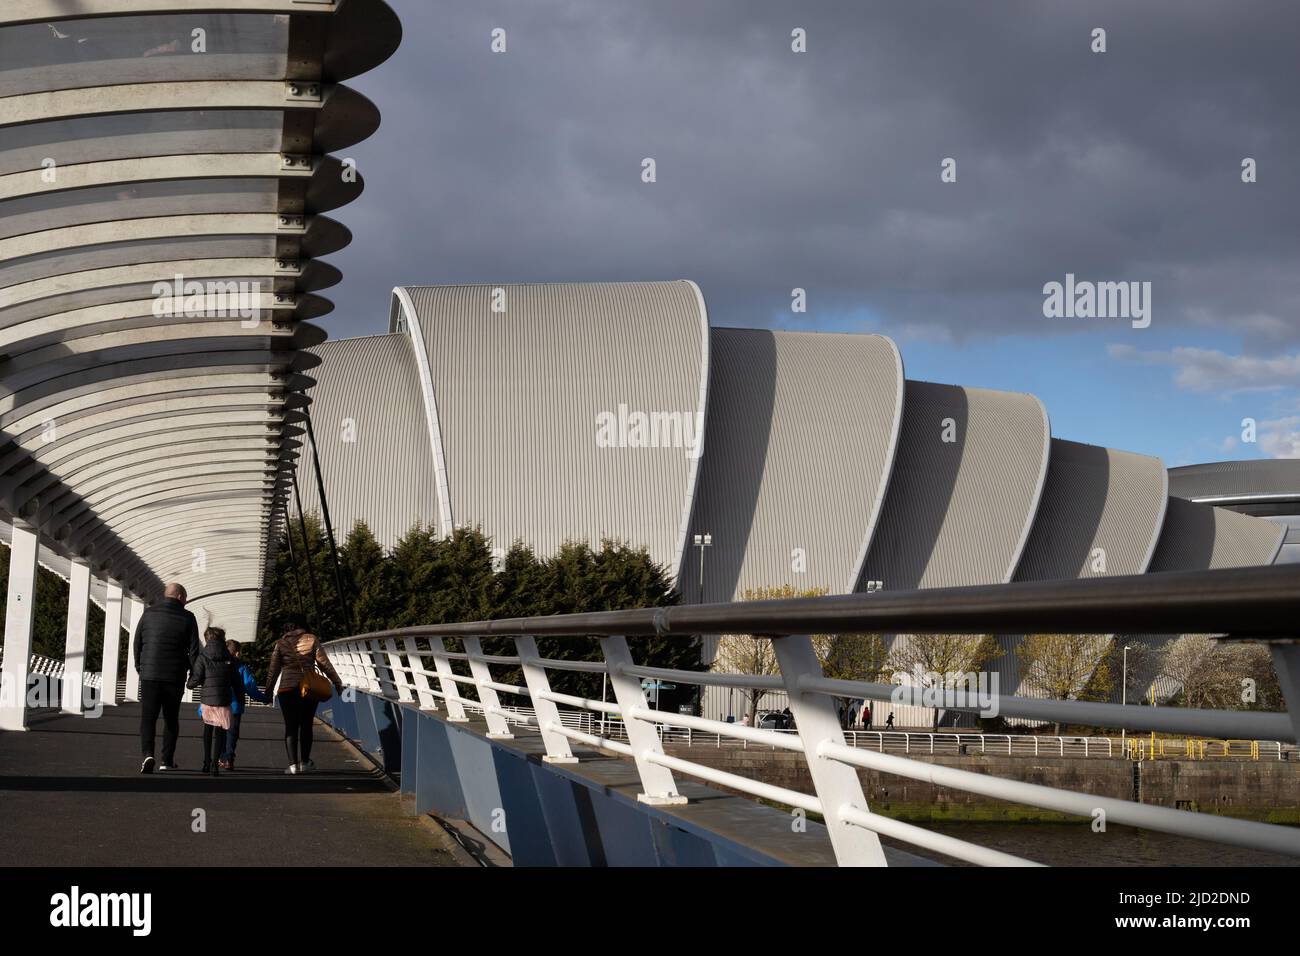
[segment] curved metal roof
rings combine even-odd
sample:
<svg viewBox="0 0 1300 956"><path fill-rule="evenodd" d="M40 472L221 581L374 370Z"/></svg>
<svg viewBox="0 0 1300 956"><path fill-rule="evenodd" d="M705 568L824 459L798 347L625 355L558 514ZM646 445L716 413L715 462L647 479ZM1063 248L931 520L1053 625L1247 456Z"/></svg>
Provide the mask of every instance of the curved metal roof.
<svg viewBox="0 0 1300 956"><path fill-rule="evenodd" d="M1153 572L1217 569L1272 564L1279 553L1286 531L1285 527L1226 509L1170 497L1160 538L1149 568Z"/></svg>
<svg viewBox="0 0 1300 956"><path fill-rule="evenodd" d="M1045 409L1035 396L907 380L898 448L881 516L858 583L879 579L888 590L1003 583L1012 579L1036 513L1048 469L1051 434Z"/></svg>
<svg viewBox="0 0 1300 956"><path fill-rule="evenodd" d="M1169 469L1170 493L1176 497L1213 503L1247 504L1274 501L1300 504L1300 459L1264 459L1260 460L1215 462Z"/></svg>
<svg viewBox="0 0 1300 956"><path fill-rule="evenodd" d="M224 624L238 639L252 637L260 607L258 592L274 548L290 471L299 452L301 409L324 332L309 322L332 308L317 292L338 282L339 271L317 260L348 245L348 230L322 214L354 200L364 187L362 178L327 152L354 144L374 132L380 117L371 102L338 82L382 63L400 43L400 22L382 0L8 0L0 15L0 509L40 531L41 542L149 601L173 578L186 585L200 620Z"/></svg>
<svg viewBox="0 0 1300 956"><path fill-rule="evenodd" d="M438 513L435 474L423 404L422 386L411 336L404 334L386 334L325 342L315 350L322 360L312 398L311 414L332 522L340 545L356 521L364 520L382 547L391 548L412 526L436 523ZM301 489L303 509L309 513L321 510L316 483L304 478Z"/></svg>
<svg viewBox="0 0 1300 956"><path fill-rule="evenodd" d="M736 600L746 589L787 585L844 593L851 590L881 507L894 456L902 410L904 380L901 358L893 342L883 336L716 328L712 332L709 404L699 490L690 531L712 535L712 546L705 551L704 601L713 602ZM699 599L699 553L690 545L680 575L680 589L688 602Z"/></svg>
<svg viewBox="0 0 1300 956"><path fill-rule="evenodd" d="M476 523L503 549L517 537L547 555L569 539L599 545L600 534L646 548L654 560L674 571L679 565L700 461L694 451L704 419L710 333L702 296L693 282L431 286L394 290L393 329L408 332L414 341L434 462L440 528Z"/></svg>
<svg viewBox="0 0 1300 956"><path fill-rule="evenodd" d="M1014 578L1018 581L1027 581L1144 573L1151 559L1162 526L1167 495L1167 478L1162 462L1156 458L1053 438L1047 478L1033 527Z"/></svg>

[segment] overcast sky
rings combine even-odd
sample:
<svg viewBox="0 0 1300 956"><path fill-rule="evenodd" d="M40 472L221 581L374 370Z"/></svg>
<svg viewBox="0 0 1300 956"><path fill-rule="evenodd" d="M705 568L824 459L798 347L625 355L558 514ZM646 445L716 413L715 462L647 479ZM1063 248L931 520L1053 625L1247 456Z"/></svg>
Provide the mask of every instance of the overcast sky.
<svg viewBox="0 0 1300 956"><path fill-rule="evenodd" d="M385 122L377 136L351 151L368 183L362 200L336 214L356 233L353 247L332 259L345 273L327 329L337 337L385 330L391 286L416 283L694 279L704 292L713 324L886 332L898 339L909 376L1038 393L1048 407L1055 435L1163 455L1168 463L1300 453L1300 2L1289 0L579 0L390 0L406 24L403 48L382 68L351 83L378 103ZM1081 280L1151 282L1151 326L1133 329L1130 319L1045 318L1043 286L1069 273ZM1241 420L1248 415L1261 423L1258 444L1240 443ZM794 287L807 289L807 313L789 308ZM658 182L642 183L642 160L654 158ZM507 53L491 52L494 28L506 30ZM1257 183L1241 182L1245 157L1257 162ZM941 182L943 159L956 160L956 183ZM790 49L795 28L807 31L807 53ZM1106 53L1092 52L1094 28L1105 28Z"/></svg>

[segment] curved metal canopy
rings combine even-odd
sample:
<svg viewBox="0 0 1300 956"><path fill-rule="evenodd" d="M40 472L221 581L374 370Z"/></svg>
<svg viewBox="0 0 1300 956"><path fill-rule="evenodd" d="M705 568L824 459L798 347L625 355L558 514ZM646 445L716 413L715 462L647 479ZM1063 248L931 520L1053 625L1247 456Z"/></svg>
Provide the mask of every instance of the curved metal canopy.
<svg viewBox="0 0 1300 956"><path fill-rule="evenodd" d="M352 166L327 154L369 137L380 123L375 106L339 82L378 66L397 49L401 22L383 0L8 0L0 10L0 519L22 521L61 557L80 559L142 600L154 600L167 580L180 580L198 600L199 622L226 625L234 637L251 638L298 451L304 395L324 332L309 322L333 309L317 292L340 281L338 270L318 260L351 242L347 227L322 215L359 197L365 183Z"/></svg>

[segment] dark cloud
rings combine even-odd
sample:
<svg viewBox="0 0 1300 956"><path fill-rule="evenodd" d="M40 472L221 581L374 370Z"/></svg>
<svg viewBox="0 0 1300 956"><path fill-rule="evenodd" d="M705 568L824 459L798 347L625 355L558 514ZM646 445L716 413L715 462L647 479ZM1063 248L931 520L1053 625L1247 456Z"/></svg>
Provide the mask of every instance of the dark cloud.
<svg viewBox="0 0 1300 956"><path fill-rule="evenodd" d="M378 102L386 119L379 136L353 151L369 184L363 200L342 212L358 241L335 260L346 276L331 334L354 334L383 327L389 287L398 283L694 278L719 324L827 324L846 313L871 314L893 329L952 336L1061 329L1041 316L1042 285L1072 272L1084 279L1153 281L1154 327L1215 325L1240 332L1249 350L1300 343L1300 235L1293 218L1300 205L1299 6L1292 0L1219 0L804 2L701 0L395 0L407 28L403 48L390 63L355 84ZM793 286L809 290L809 316L787 312ZM1240 161L1247 155L1259 161L1259 183L1240 183ZM958 183L940 183L939 162L950 155L958 162ZM509 53L488 51L493 27L507 30ZM808 30L808 54L790 52L792 28ZM1107 29L1108 53L1089 51L1092 28ZM641 159L657 159L658 183L640 182Z"/></svg>

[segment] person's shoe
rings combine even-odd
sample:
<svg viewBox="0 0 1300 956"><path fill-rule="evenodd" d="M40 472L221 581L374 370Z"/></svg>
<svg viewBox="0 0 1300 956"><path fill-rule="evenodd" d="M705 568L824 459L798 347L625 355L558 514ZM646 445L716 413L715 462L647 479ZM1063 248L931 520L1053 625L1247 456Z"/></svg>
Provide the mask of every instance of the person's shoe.
<svg viewBox="0 0 1300 956"><path fill-rule="evenodd" d="M152 756L145 756L141 764L140 769L140 774L148 774L152 773L155 767L155 758Z"/></svg>
<svg viewBox="0 0 1300 956"><path fill-rule="evenodd" d="M232 764L228 759L223 758L218 761L217 767L223 770L228 770L232 769Z"/></svg>
<svg viewBox="0 0 1300 956"><path fill-rule="evenodd" d="M159 764L158 769L161 771L175 771L180 769L178 765L173 761L171 762L164 762Z"/></svg>
<svg viewBox="0 0 1300 956"><path fill-rule="evenodd" d="M208 774L211 770L211 766L210 762L205 761L201 767L200 773L204 774Z"/></svg>
<svg viewBox="0 0 1300 956"><path fill-rule="evenodd" d="M218 764L212 766L210 772L211 776L215 777L219 776L220 771L219 767L221 762L218 762Z"/></svg>
<svg viewBox="0 0 1300 956"><path fill-rule="evenodd" d="M313 772L316 770L316 766L313 760L309 759L299 764L300 768L300 772L304 773L309 772Z"/></svg>
<svg viewBox="0 0 1300 956"><path fill-rule="evenodd" d="M291 764L284 772L291 775L301 773L300 764Z"/></svg>

